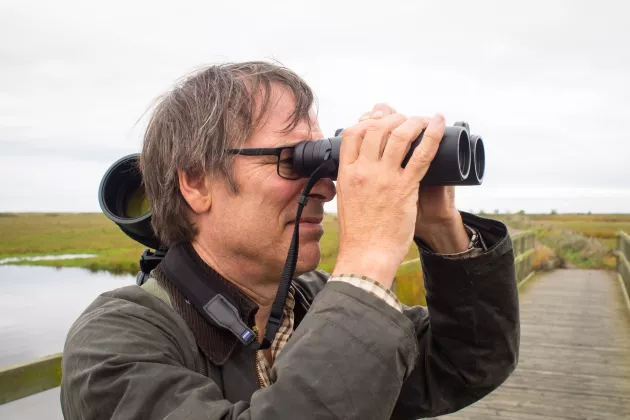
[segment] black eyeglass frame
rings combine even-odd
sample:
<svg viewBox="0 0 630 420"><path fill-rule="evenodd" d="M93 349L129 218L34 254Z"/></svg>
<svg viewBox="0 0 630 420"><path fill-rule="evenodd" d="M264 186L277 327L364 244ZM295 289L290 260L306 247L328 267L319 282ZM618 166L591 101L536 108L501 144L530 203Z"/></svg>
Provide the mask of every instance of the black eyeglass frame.
<svg viewBox="0 0 630 420"><path fill-rule="evenodd" d="M254 148L232 149L228 149L227 152L231 154L247 156L276 156L276 169L277 173L281 178L289 180L297 180L303 178L297 174L295 177L287 177L282 175L280 169L280 158L283 151L289 149L294 151L295 145L289 146L284 146L273 148Z"/></svg>

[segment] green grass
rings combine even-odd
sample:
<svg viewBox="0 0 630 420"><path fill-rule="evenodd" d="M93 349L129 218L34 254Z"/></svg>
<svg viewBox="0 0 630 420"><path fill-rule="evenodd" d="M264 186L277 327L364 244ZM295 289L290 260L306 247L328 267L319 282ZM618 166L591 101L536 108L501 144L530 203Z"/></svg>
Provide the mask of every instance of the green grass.
<svg viewBox="0 0 630 420"><path fill-rule="evenodd" d="M139 270L138 259L144 247L124 235L117 226L101 214L20 214L9 216L5 212L0 219L0 258L23 256L72 254L97 254L96 258L50 261L22 262L18 264L83 267L96 271L102 270L117 273L135 273Z"/></svg>
<svg viewBox="0 0 630 420"><path fill-rule="evenodd" d="M529 215L507 214L494 214L489 217L498 219L515 228L532 230L542 244L552 249L567 262L580 268L591 268L614 269L615 261L612 251L616 248L616 232L621 231L630 232L630 214L599 214L595 215L579 214L535 214Z"/></svg>

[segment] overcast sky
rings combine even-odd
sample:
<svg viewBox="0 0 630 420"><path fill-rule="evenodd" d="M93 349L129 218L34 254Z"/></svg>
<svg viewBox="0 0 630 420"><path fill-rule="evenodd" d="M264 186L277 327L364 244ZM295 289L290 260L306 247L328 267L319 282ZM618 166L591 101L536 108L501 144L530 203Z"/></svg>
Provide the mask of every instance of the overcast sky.
<svg viewBox="0 0 630 420"><path fill-rule="evenodd" d="M630 212L630 30L628 1L374 1L171 1L168 5L153 1L113 1L105 2L1 0L0 7L0 211L100 211L96 194L103 172L119 157L140 150L145 112L152 100L181 76L204 65L227 61L262 59L279 61L303 76L318 95L320 122L326 135L333 135L335 129L352 124L376 102L386 102L408 115L430 115L441 111L449 124L464 119L486 140L486 178L482 186L457 188L457 204L462 210L557 211ZM326 210L337 210L334 201Z"/></svg>

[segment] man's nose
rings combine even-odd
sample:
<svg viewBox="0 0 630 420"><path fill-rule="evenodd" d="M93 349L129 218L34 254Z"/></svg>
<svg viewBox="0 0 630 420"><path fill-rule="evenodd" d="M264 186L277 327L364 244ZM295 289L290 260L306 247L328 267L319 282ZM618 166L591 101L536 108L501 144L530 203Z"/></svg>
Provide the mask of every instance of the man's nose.
<svg viewBox="0 0 630 420"><path fill-rule="evenodd" d="M335 197L336 193L336 188L333 182L330 178L324 178L317 181L311 190L309 197L318 200L322 202L329 202Z"/></svg>

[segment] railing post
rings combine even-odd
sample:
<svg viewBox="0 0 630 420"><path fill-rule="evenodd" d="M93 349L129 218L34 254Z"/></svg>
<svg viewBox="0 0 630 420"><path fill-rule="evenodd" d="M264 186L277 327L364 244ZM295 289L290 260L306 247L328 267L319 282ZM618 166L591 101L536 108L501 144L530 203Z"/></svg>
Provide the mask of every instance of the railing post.
<svg viewBox="0 0 630 420"><path fill-rule="evenodd" d="M617 232L617 252L615 253L615 257L617 257L617 272L621 274L621 264L623 264L623 260L622 262L621 257L624 253L624 250L622 245L623 243L623 237L621 234L621 232Z"/></svg>
<svg viewBox="0 0 630 420"><path fill-rule="evenodd" d="M624 297L629 311L630 309L630 237L625 231L619 231L617 234L617 248L615 252L616 260L616 266L618 277L625 295Z"/></svg>
<svg viewBox="0 0 630 420"><path fill-rule="evenodd" d="M515 259L515 273L518 284L523 281L534 271L533 264L533 257L535 246L535 234L529 230L515 235L512 240Z"/></svg>

